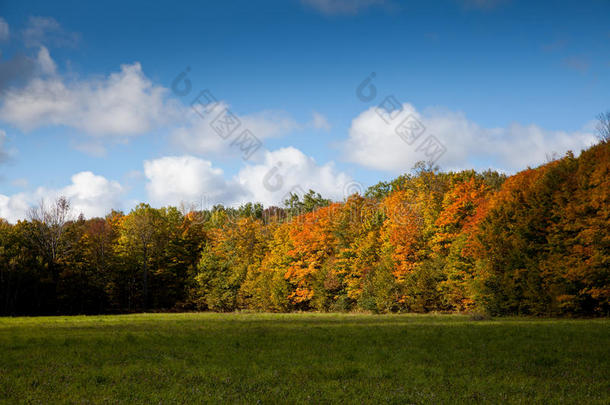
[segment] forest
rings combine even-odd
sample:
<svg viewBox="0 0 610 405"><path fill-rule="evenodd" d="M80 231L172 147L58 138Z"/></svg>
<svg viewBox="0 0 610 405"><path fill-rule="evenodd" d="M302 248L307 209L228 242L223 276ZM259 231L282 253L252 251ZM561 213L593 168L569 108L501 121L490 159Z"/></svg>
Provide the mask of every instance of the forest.
<svg viewBox="0 0 610 405"><path fill-rule="evenodd" d="M332 202L312 190L302 197L293 194L282 207L266 207L252 202L237 208L216 206L208 210L182 210L175 207L155 208L142 203L128 213L112 211L104 218L86 219L70 211L70 202L64 198L31 210L29 218L12 225L0 219L0 315L96 314L153 311L226 311L245 310L273 312L308 311L331 312L480 312L491 315L580 316L610 316L610 143L603 140L575 157L572 153L508 177L493 171L444 172L419 163L411 173L370 187L363 196L355 194L341 202Z"/></svg>

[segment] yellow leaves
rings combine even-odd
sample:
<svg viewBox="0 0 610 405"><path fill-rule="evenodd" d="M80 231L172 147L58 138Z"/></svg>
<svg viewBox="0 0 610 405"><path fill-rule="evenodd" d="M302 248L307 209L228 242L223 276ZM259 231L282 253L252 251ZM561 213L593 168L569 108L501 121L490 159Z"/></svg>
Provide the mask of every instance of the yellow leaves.
<svg viewBox="0 0 610 405"><path fill-rule="evenodd" d="M383 225L381 233L381 237L390 248L391 252L391 257L394 262L395 267L392 272L398 281L402 281L406 275L414 271L418 261L418 253L422 247L422 231L423 223L419 208L416 204L413 204L413 196L411 192L407 191L398 191L389 195L383 202L383 206L386 210L387 218Z"/></svg>

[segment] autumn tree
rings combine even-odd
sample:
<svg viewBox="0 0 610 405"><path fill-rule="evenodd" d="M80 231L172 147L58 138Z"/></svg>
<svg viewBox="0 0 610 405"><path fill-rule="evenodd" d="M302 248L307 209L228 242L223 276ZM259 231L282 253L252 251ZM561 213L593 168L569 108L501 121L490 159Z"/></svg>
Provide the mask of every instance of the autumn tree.
<svg viewBox="0 0 610 405"><path fill-rule="evenodd" d="M200 302L206 308L221 311L227 311L246 306L251 299L253 292L248 288L241 289L249 274L259 268L266 252L266 247L269 236L268 229L265 229L261 220L248 216L237 219L235 223L231 222L227 223L222 227L210 231L210 240L204 248L198 266L198 272L196 279L199 286Z"/></svg>
<svg viewBox="0 0 610 405"><path fill-rule="evenodd" d="M443 278L438 287L441 292L444 308L462 311L474 307L474 294L473 289L476 261L469 248L475 243L474 238L480 222L486 215L489 198L492 189L485 181L484 177L472 172L465 172L454 175L450 190L445 194L442 211L436 221L437 230L433 239L433 248L437 263L443 267Z"/></svg>
<svg viewBox="0 0 610 405"><path fill-rule="evenodd" d="M149 275L151 266L158 257L166 238L165 232L166 228L165 220L159 211L146 204L140 204L127 215L121 218L119 225L119 235L117 247L117 251L128 269L139 269L141 276L141 296L140 303L145 311L149 306ZM132 270L129 285L129 308L135 308L138 291L135 275Z"/></svg>
<svg viewBox="0 0 610 405"><path fill-rule="evenodd" d="M341 205L335 203L301 215L293 219L290 231L290 238L293 248L288 253L292 259L285 276L294 289L289 298L295 306L305 309L311 306L321 310L326 308L327 304L325 285L330 289L340 288L339 276L328 263L334 259L333 255L337 241L333 231L333 217Z"/></svg>
<svg viewBox="0 0 610 405"><path fill-rule="evenodd" d="M539 167L531 168L508 177L493 171L442 172L430 165L418 164L412 172L370 187L364 196L353 195L342 202L332 202L311 190L302 197L292 194L283 209L250 202L234 208L217 205L208 210L169 207L155 208L142 203L126 214L114 210L104 218L71 218L69 201L62 197L50 206L42 203L30 212L29 220L11 224L0 219L0 314L35 314L125 312L141 310L201 310L228 311L244 309L279 312L296 310L402 312L485 310L493 314L562 315L608 315L610 311L610 148L606 138L599 143L576 156L570 152Z"/></svg>

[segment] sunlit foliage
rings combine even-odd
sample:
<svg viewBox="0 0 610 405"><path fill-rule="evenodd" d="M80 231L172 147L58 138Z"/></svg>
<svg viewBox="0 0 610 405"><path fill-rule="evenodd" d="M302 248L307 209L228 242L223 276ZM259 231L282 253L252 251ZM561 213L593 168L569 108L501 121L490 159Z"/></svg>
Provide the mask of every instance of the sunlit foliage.
<svg viewBox="0 0 610 405"><path fill-rule="evenodd" d="M222 311L249 310L283 312L299 310L396 312L481 311L493 314L560 315L609 315L610 307L610 144L602 141L576 157L571 153L537 168L529 168L510 177L491 171L440 172L437 168L419 164L412 173L370 187L363 196L356 194L334 203L311 190L302 197L290 195L283 208L250 203L237 208L216 206L209 210L184 212L172 207L158 209L142 203L127 214L114 211L104 218L72 218L65 198L32 211L31 219L12 225L0 220L0 313L6 314L102 313L153 310L203 310Z"/></svg>

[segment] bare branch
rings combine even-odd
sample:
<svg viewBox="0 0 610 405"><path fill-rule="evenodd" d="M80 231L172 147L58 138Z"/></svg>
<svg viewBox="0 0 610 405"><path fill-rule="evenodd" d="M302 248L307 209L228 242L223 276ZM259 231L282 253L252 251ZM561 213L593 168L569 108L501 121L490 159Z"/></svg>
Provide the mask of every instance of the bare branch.
<svg viewBox="0 0 610 405"><path fill-rule="evenodd" d="M596 128L598 132L598 138L603 142L610 142L610 111L599 114L597 118L598 118L598 123Z"/></svg>

